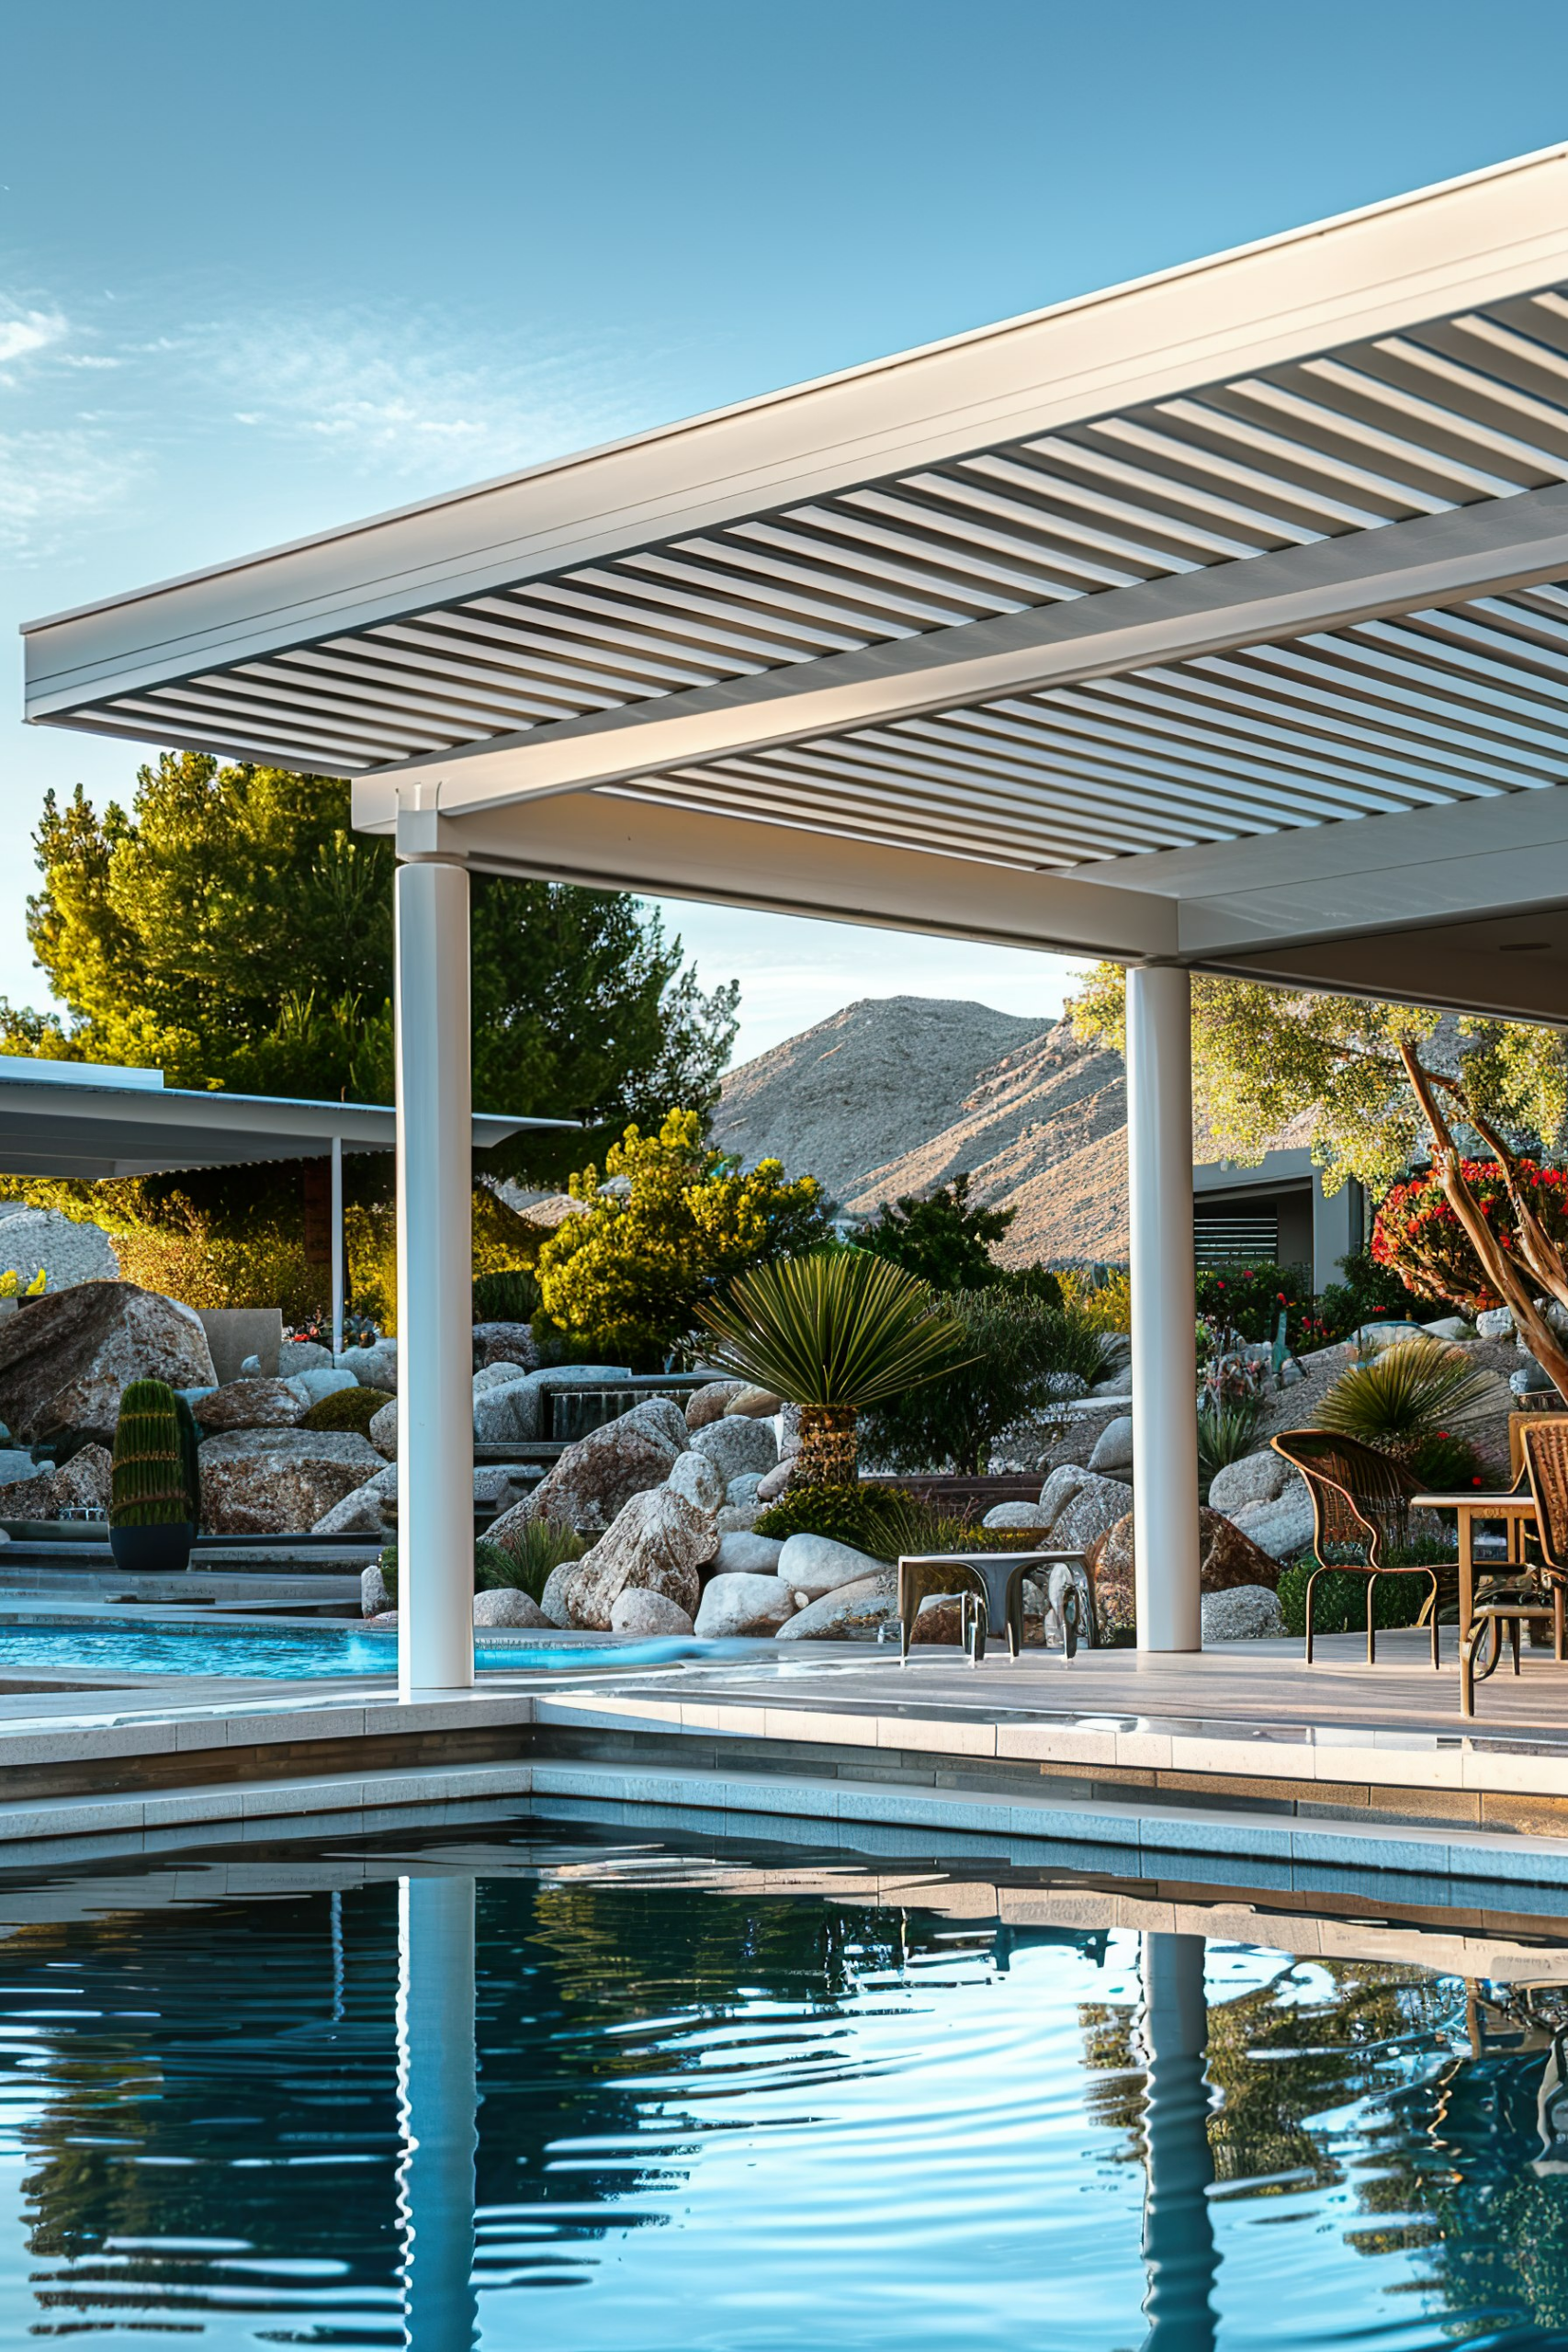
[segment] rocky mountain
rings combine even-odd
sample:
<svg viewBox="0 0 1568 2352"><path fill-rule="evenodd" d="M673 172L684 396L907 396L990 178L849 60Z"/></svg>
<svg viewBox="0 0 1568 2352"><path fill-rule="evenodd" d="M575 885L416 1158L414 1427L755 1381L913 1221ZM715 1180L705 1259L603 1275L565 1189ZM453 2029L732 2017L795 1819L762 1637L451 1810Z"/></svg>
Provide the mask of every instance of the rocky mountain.
<svg viewBox="0 0 1568 2352"><path fill-rule="evenodd" d="M885 1200L932 1189L967 1169L978 1198L1019 1212L998 1257L1011 1262L1126 1257L1126 1110L1122 1057L1077 1044L1065 1022L1047 1025L969 1002L903 997L858 1002L735 1070L727 1078L713 1129L715 1140L750 1163L776 1155L790 1172L815 1172L846 1212L870 1215Z"/></svg>

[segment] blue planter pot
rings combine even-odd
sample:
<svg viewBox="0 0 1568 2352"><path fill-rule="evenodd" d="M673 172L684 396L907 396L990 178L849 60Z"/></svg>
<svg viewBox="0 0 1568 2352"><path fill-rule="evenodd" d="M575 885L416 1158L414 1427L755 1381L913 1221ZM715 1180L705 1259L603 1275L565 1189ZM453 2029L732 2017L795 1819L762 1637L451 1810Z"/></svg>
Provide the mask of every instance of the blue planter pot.
<svg viewBox="0 0 1568 2352"><path fill-rule="evenodd" d="M108 1532L111 1551L117 1566L127 1575L167 1575L187 1570L197 1531L188 1521L170 1524L145 1526L111 1526Z"/></svg>

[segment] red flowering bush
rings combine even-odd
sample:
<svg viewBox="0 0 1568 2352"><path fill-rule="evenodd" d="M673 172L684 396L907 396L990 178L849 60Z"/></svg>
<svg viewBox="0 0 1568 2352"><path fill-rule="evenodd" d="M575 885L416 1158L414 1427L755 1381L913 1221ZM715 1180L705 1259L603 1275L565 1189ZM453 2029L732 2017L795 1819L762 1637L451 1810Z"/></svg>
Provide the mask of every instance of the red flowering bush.
<svg viewBox="0 0 1568 2352"><path fill-rule="evenodd" d="M1476 1312L1502 1303L1485 1279L1473 1250L1436 1175L1426 1174L1393 1186L1378 1211L1371 1241L1371 1257L1420 1295ZM1516 1181L1550 1241L1560 1251L1568 1250L1568 1171L1525 1159L1516 1164ZM1468 1160L1462 1163L1462 1173L1492 1233L1504 1250L1515 1250L1515 1214L1498 1161Z"/></svg>

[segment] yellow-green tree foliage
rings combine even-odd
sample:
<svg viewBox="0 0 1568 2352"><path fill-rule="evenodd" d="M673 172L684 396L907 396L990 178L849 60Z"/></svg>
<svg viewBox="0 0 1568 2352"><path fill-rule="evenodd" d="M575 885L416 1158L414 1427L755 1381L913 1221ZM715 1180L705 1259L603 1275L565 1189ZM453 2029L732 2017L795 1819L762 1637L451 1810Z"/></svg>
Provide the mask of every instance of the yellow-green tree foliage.
<svg viewBox="0 0 1568 2352"><path fill-rule="evenodd" d="M570 1192L583 1208L560 1225L539 1251L537 1268L546 1315L560 1328L591 1340L612 1358L637 1365L654 1362L696 1325L696 1306L725 1281L756 1263L813 1247L827 1232L826 1204L814 1177L788 1180L778 1160L764 1160L750 1170L704 1143L699 1114L679 1109L669 1114L657 1133L645 1135L633 1124L607 1153L603 1172L592 1165L571 1178Z"/></svg>

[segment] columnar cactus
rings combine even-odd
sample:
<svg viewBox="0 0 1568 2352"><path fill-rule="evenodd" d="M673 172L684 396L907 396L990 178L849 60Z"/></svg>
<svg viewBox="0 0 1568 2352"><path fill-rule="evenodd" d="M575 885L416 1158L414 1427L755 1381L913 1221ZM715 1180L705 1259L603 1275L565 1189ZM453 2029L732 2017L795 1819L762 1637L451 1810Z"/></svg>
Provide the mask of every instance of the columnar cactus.
<svg viewBox="0 0 1568 2352"><path fill-rule="evenodd" d="M164 1382L141 1379L130 1384L122 1394L113 1452L110 1521L116 1527L170 1526L196 1522L186 1456L195 1451L184 1442L179 1398Z"/></svg>

